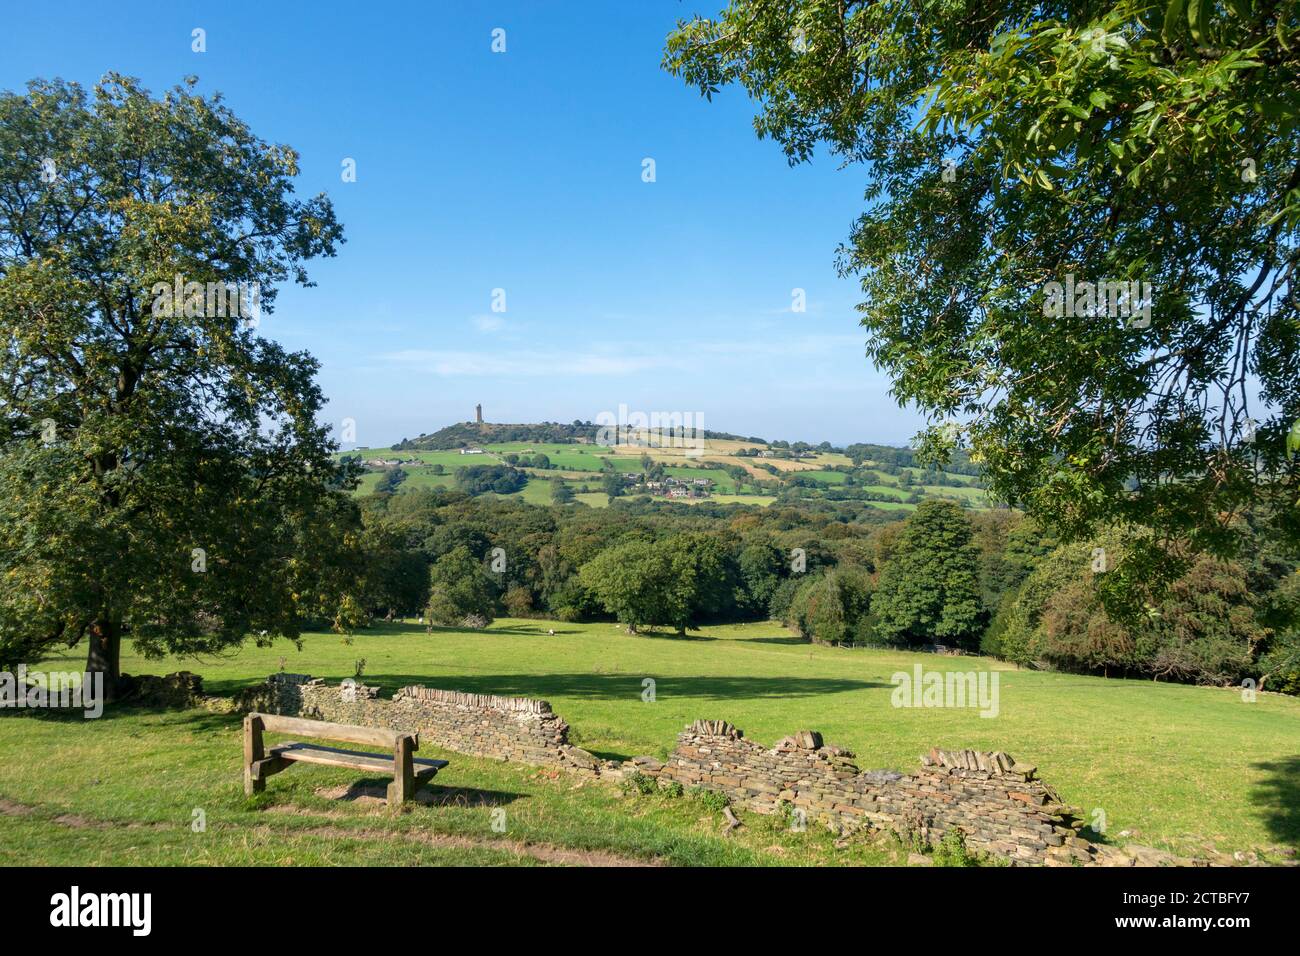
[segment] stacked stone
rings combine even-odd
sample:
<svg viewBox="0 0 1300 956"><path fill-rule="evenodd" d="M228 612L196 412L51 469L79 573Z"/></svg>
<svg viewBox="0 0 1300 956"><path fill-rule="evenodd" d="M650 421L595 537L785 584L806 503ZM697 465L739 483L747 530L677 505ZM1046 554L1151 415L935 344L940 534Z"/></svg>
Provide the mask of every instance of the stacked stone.
<svg viewBox="0 0 1300 956"><path fill-rule="evenodd" d="M934 749L921 758L921 770L913 775L881 770L859 771L853 752L825 743L818 732L805 730L781 739L771 750L744 738L743 732L724 720L697 720L678 735L676 749L666 762L639 756L621 765L605 762L568 742L568 726L545 701L415 687L402 688L390 701L357 684L348 690L305 675L275 674L255 693L270 712L418 732L425 743L460 753L563 769L614 779L634 771L658 778L663 786L671 782L717 790L758 812L774 812L783 801L841 830L862 827L910 832L937 843L953 827L962 832L970 849L1003 857L1017 864L1060 865L1094 862L1098 849L1078 835L1084 821L1038 778L1036 768L1000 752Z"/></svg>
<svg viewBox="0 0 1300 956"><path fill-rule="evenodd" d="M933 748L928 754L921 757L921 765L929 767L935 766L962 771L975 771L996 775L1009 775L1024 781L1033 780L1036 774L1036 767L1017 763L1014 758L1003 752L985 752L970 750L950 751Z"/></svg>
<svg viewBox="0 0 1300 956"><path fill-rule="evenodd" d="M391 700L380 698L377 687L331 685L305 675L278 674L269 679L273 712L354 725L387 727L420 733L422 742L439 748L494 759L544 766L559 766L581 772L599 773L601 763L585 751L568 743L568 724L553 712L548 701L475 694L421 687L403 687Z"/></svg>
<svg viewBox="0 0 1300 956"><path fill-rule="evenodd" d="M551 705L545 700L477 694L429 688L421 686L408 686L398 690L393 699L408 697L476 709L487 709L538 714L547 714L552 713Z"/></svg>
<svg viewBox="0 0 1300 956"><path fill-rule="evenodd" d="M824 743L817 732L803 731L782 739L770 750L745 739L740 731L722 721L696 721L678 736L677 747L666 763L647 757L634 758L629 764L640 772L668 781L719 790L756 812L773 812L783 802L803 810L810 819L822 819L838 829L868 828L918 832L925 839L938 842L951 827L961 830L970 849L1000 856L1016 863L1059 865L1091 861L1094 848L1077 834L1083 822L1036 778L1036 769L1000 752L934 750L922 760L921 772L907 775L886 771L859 771L852 752Z"/></svg>

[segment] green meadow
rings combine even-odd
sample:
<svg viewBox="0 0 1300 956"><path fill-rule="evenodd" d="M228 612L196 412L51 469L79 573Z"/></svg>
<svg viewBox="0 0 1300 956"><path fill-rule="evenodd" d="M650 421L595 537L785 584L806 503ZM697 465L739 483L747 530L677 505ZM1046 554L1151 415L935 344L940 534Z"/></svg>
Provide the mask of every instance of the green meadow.
<svg viewBox="0 0 1300 956"><path fill-rule="evenodd" d="M551 481L562 480L575 491L577 501L591 507L606 507L609 498L597 487L606 464L621 473L642 472L641 454L618 453L596 446L540 442L507 442L482 444L483 455L466 456L455 450L431 451L382 448L357 448L346 454L407 460L402 466L408 476L402 488L453 487L455 470L465 466L502 463L506 454L546 454L552 469L540 470L524 466L531 478L525 489L510 495L535 504L550 504ZM725 504L769 505L777 499L772 493L754 494L751 485L741 485L723 469L701 467L698 459L689 458L679 449L646 449L646 453L665 464L665 474L684 481L704 477L712 482L709 500ZM879 473L879 483L858 487L894 499L868 503L881 510L910 511L916 506L904 500L914 491L924 496L953 499L979 509L989 505L985 492L973 485L970 476L951 475L961 486L916 485L905 487L900 483L904 472L916 480L926 475L918 468L901 468L896 476ZM794 468L785 468L782 474L800 474L836 489L846 485L847 473L829 470L831 466L851 464L845 455L818 452ZM710 442L700 457L705 461L726 466L753 466L756 459L734 457L734 447L749 447L743 442ZM381 474L373 470L363 475L356 494L373 494ZM699 503L694 499L677 499L674 503L684 505ZM439 475L432 472L433 465L441 465L445 472ZM760 477L768 479L775 477L759 470Z"/></svg>
<svg viewBox="0 0 1300 956"><path fill-rule="evenodd" d="M388 693L405 684L547 699L571 725L570 740L605 758L667 755L679 730L696 718L726 718L765 746L798 729L812 729L857 753L860 768L910 770L929 747L999 749L1038 766L1041 776L1090 819L1105 819L1104 840L1151 845L1181 853L1268 851L1300 843L1300 700L1266 693L1246 702L1241 691L1020 670L986 659L810 645L773 623L706 628L684 639L661 635L628 636L617 625L502 619L483 631L425 629L409 622L378 626L352 636L308 634L299 650L286 643L214 659L147 661L124 650L124 671L160 674L183 668L202 674L209 693L229 694L281 668L341 681L364 659L362 679ZM146 711L123 707L96 721L7 711L0 723L0 827L26 836L0 843L2 861L111 862L431 862L528 863L583 862L583 853L673 863L892 863L898 854L878 842L836 850L823 833L774 834L770 822L747 815L742 837L722 839L718 814L691 798L625 797L614 788L454 754L433 792L435 803L392 818L364 801L334 799L317 791L352 784L356 775L324 768L297 768L272 780L262 803L245 801L240 784L238 718L204 711ZM922 668L997 671L997 716L981 717L979 709L895 708L893 676ZM511 829L498 834L487 826L488 809L505 805ZM193 808L206 808L209 827L201 840L188 826ZM48 670L80 667L79 657L46 660ZM641 698L653 680L654 702Z"/></svg>

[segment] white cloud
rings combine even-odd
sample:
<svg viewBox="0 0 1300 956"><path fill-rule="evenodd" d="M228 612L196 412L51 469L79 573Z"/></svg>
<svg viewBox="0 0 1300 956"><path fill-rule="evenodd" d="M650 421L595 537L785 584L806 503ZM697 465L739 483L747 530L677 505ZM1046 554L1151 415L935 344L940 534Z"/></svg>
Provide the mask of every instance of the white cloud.
<svg viewBox="0 0 1300 956"><path fill-rule="evenodd" d="M656 368L670 367L674 364L669 357L621 355L614 353L544 352L491 352L410 349L386 354L382 358L395 363L418 367L441 376L478 376L545 377L557 375L580 376L625 375Z"/></svg>
<svg viewBox="0 0 1300 956"><path fill-rule="evenodd" d="M654 342L606 343L597 348L456 350L436 349L405 349L380 355L380 361L419 369L439 376L514 377L585 376L622 376L651 371L680 371L703 375L717 370L721 366L751 365L764 359L785 363L791 360L806 362L818 357L835 358L862 352L862 336L815 334L783 337L756 338L743 341L695 341L684 339L666 339Z"/></svg>

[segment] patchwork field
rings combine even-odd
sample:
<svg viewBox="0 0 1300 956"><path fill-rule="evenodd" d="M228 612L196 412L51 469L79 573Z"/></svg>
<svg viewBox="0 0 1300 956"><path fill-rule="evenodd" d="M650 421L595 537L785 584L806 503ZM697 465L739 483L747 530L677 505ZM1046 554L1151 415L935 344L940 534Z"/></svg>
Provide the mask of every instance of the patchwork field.
<svg viewBox="0 0 1300 956"><path fill-rule="evenodd" d="M463 455L457 450L393 450L389 448L356 448L346 453L368 459L401 460L407 478L402 487L453 487L455 470L466 466L506 463L506 456L546 455L551 465L547 470L519 464L532 478L524 490L509 496L544 505L550 502L551 481L559 480L570 486L580 503L594 507L606 507L609 497L598 487L606 464L621 474L643 471L642 455L664 465L667 476L686 481L704 477L712 482L710 500L720 503L764 506L775 502L780 484L796 475L820 483L824 488L842 491L853 485L847 472L833 469L852 466L851 460L843 454L815 452L800 460L773 458L736 457L736 451L767 447L744 441L708 439L702 453L691 454L689 449L624 446L609 447L549 442L506 442L481 444L483 455ZM858 481L854 487L884 499L869 502L870 506L893 511L914 509L910 496L950 498L977 510L990 506L987 495L970 475L949 474L950 485L922 484L927 472L915 467L898 467L890 473L877 471L869 460L862 467L871 470L872 481ZM374 469L365 474L356 493L372 494L382 474ZM725 469L741 468L751 477L739 479ZM686 505L699 502L680 498L673 503ZM444 473L435 474L435 465Z"/></svg>
<svg viewBox="0 0 1300 956"><path fill-rule="evenodd" d="M1015 670L985 659L811 646L773 624L710 627L685 638L627 635L615 626L506 619L480 632L391 624L359 633L349 642L337 635L308 634L300 652L288 644L206 661L147 661L128 654L122 666L129 673L162 673L184 668L200 672L210 693L228 694L280 668L340 681L364 659L363 680L388 692L411 683L475 692L546 698L570 724L572 741L604 757L666 756L682 726L699 717L727 719L763 745L803 728L857 752L861 768L911 769L930 746L1004 750L1039 767L1041 776L1091 819L1106 818L1105 840L1154 845L1181 853L1269 851L1300 845L1300 700L1267 694L1247 703L1239 691ZM0 723L0 859L4 862L122 863L583 862L582 854L677 863L890 863L900 859L889 846L873 843L836 850L820 827L795 835L750 814L739 835L723 839L718 812L691 798L635 797L528 769L444 753L453 763L437 779L436 806L418 806L395 818L361 801L333 799L356 775L323 768L297 768L272 780L264 797L246 802L240 788L238 719L202 711L154 712L124 708L95 721L9 711ZM895 708L891 677L918 664L928 669L997 670L998 716L984 719L976 709ZM506 808L507 832L490 829L490 809ZM69 657L45 662L50 670L78 668L82 661ZM207 832L189 829L194 809L205 810ZM642 702L646 678L654 681L655 701Z"/></svg>

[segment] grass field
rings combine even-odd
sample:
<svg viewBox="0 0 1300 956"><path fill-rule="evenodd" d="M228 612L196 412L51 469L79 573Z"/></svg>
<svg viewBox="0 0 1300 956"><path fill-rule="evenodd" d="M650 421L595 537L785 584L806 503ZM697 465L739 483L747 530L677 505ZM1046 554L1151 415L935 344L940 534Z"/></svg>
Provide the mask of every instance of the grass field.
<svg viewBox="0 0 1300 956"><path fill-rule="evenodd" d="M684 640L665 636L628 636L613 625L500 620L483 633L389 624L356 634L350 645L337 635L307 635L302 648L245 649L234 657L198 662L123 660L127 673L160 673L184 667L203 674L209 692L226 694L259 681L279 667L336 680L353 675L355 660L365 658L364 680L389 692L414 682L467 691L546 698L570 724L572 741L602 756L666 755L682 726L699 717L728 719L764 745L806 727L858 753L860 767L910 770L929 746L1001 749L1039 766L1042 777L1088 816L1104 810L1110 835L1189 854L1300 844L1300 700L1267 694L1248 704L1238 691L1022 671L981 659L809 646L772 624L708 628ZM774 834L766 821L751 820L740 840L719 838L717 815L688 798L626 798L607 787L458 755L439 778L441 806L416 807L395 819L357 802L326 799L315 791L356 779L344 771L296 768L271 782L264 806L246 803L240 790L238 720L202 711L157 713L125 709L95 722L6 712L0 726L0 830L8 830L0 862L29 862L33 849L59 862L580 862L564 853L598 853L679 863L885 863L897 860L891 849L875 844L835 851L821 833ZM928 669L997 669L1000 682L999 714L989 720L974 710L893 708L891 676L919 662ZM499 835L488 828L489 809L505 805L510 829ZM208 833L193 834L188 824L194 807L207 812ZM641 702L644 678L656 681L656 701ZM49 670L78 667L79 659L47 661Z"/></svg>
<svg viewBox="0 0 1300 956"><path fill-rule="evenodd" d="M550 480L562 479L576 491L584 484L594 488L600 480L600 472L607 462L619 473L639 472L643 469L642 454L666 465L666 474L679 479L706 478L713 482L710 500L728 504L770 505L777 499L771 493L753 494L750 484L738 489L736 480L724 470L700 467L705 461L744 469L759 479L770 480L774 477L760 467L757 459L733 457L738 449L757 447L754 443L709 439L702 455L687 455L687 448L651 448L532 442L510 442L482 444L485 455L465 456L456 451L393 451L387 448L356 448L346 454L385 458L418 459L419 464L403 464L408 476L402 488L447 487L454 485L454 472L461 467L502 463L506 454L546 454L552 467L544 471L526 468L532 479L524 491L511 495L536 504L550 503ZM903 500L914 490L928 497L941 497L968 503L976 510L990 506L984 492L972 485L970 476L953 475L961 487L920 486L905 488L898 483L904 471L915 479L925 476L919 468L904 468L895 476L880 474L880 483L861 487L898 500L869 503L882 510L905 511L915 507ZM848 476L829 468L852 463L844 455L819 453L804 460L762 459L762 464L775 466L782 473L800 473L831 487L843 487ZM606 507L607 497L593 492L577 494L577 500L590 507ZM363 475L357 494L372 494L380 476L377 471ZM436 464L444 467L444 475L434 475L430 469ZM694 504L695 500L675 500L676 504Z"/></svg>

